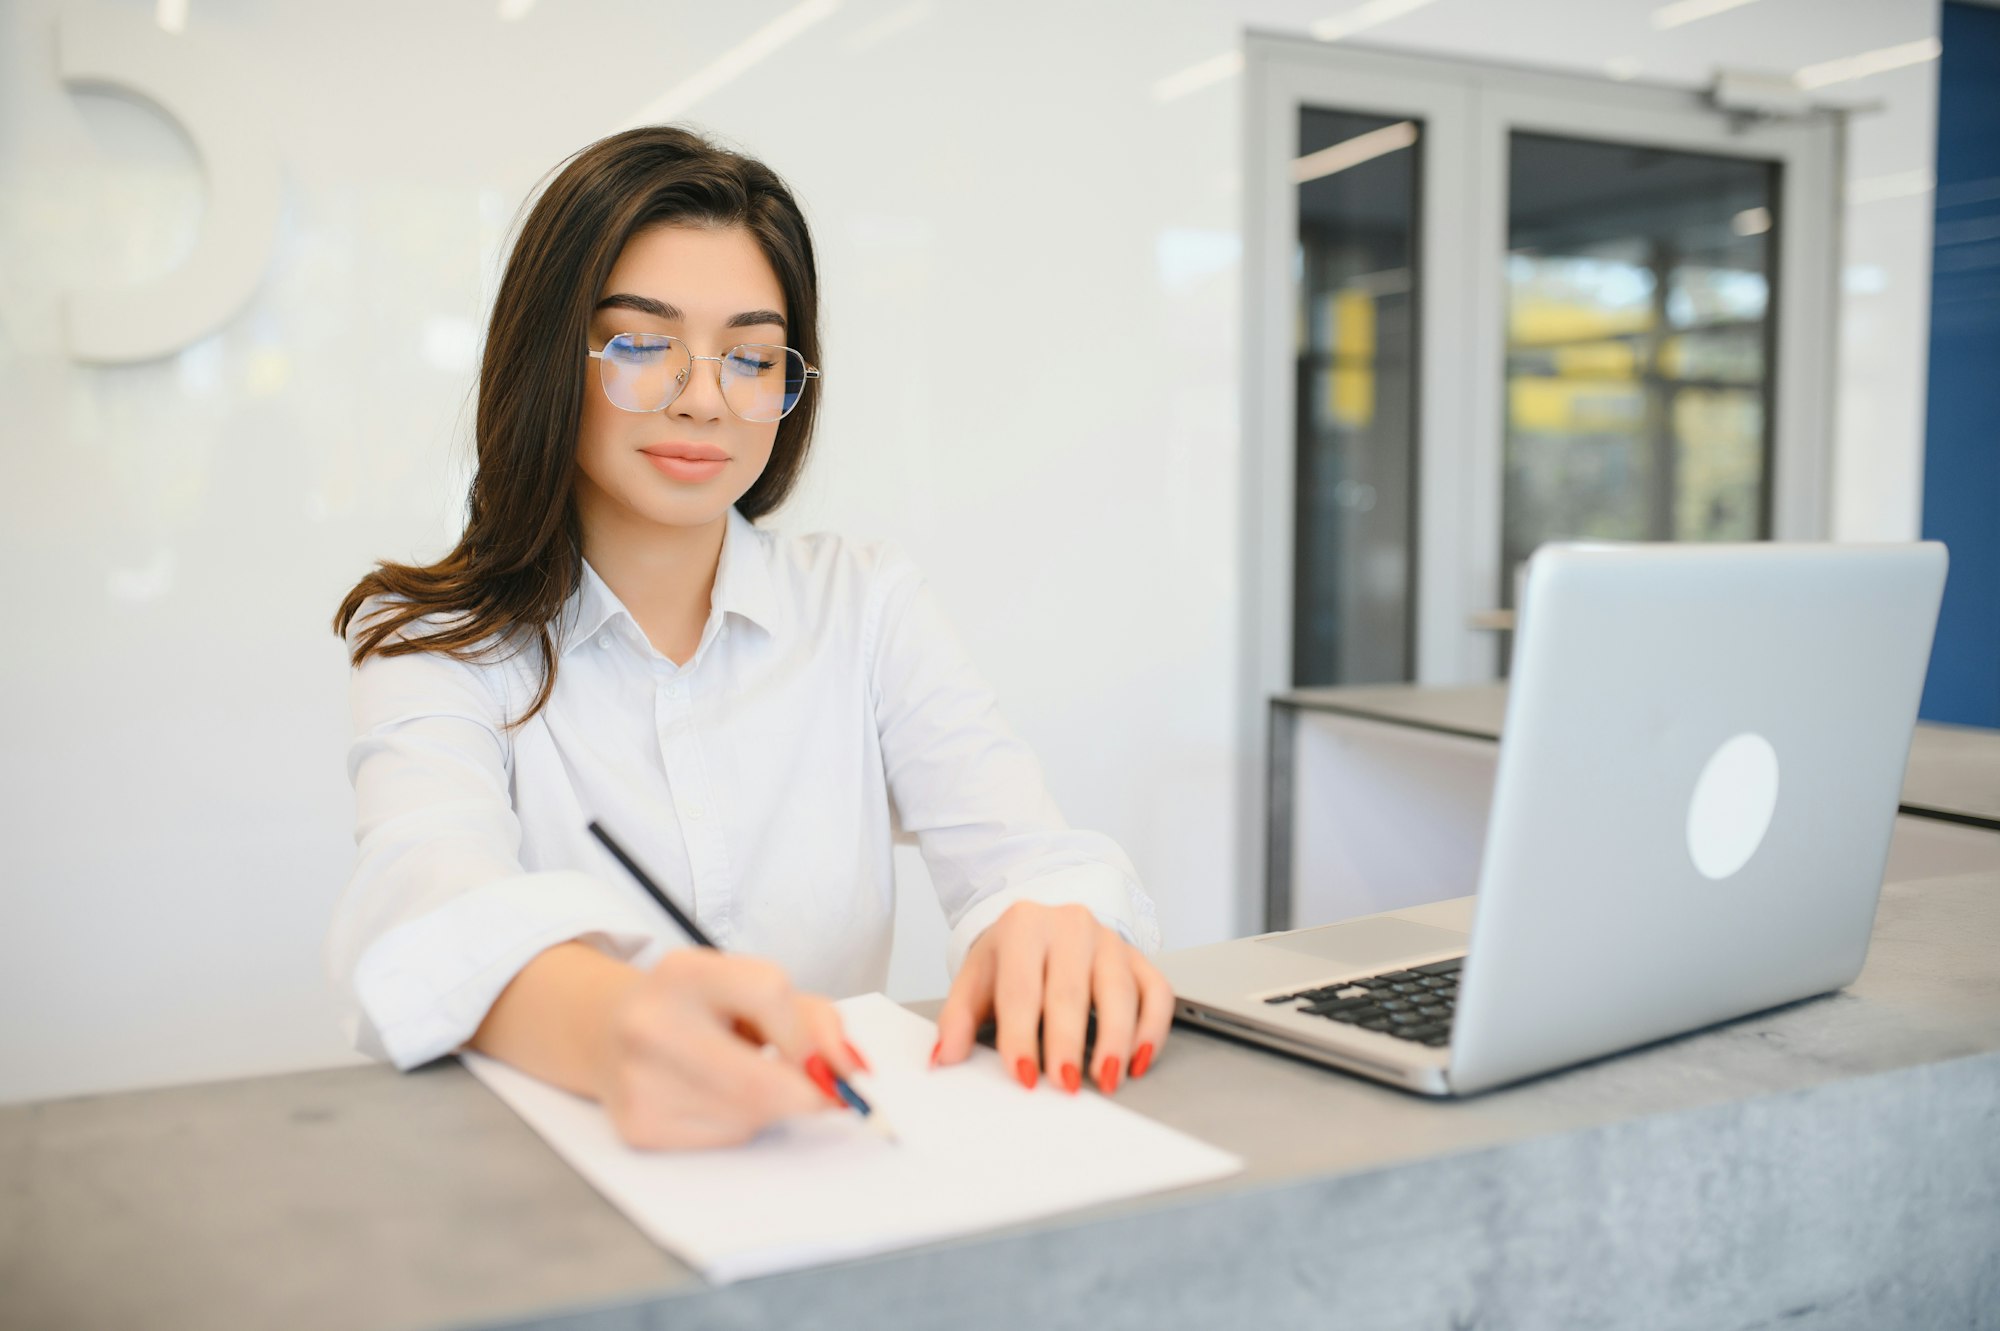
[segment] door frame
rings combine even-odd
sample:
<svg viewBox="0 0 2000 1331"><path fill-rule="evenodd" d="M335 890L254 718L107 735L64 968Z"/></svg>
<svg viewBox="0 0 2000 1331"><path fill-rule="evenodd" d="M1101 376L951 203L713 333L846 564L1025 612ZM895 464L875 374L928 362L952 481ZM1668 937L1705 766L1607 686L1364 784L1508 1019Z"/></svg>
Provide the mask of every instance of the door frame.
<svg viewBox="0 0 2000 1331"><path fill-rule="evenodd" d="M1291 688L1295 487L1296 187L1290 173L1302 104L1420 121L1416 446L1415 675L1421 685L1458 685L1491 681L1500 671L1496 634L1472 626L1472 616L1500 605L1508 133L1517 129L1780 161L1772 444L1769 477L1772 539L1825 540L1829 527L1843 117L1831 109L1789 119L1733 119L1693 90L1515 68L1253 33L1244 37L1243 130L1242 586L1239 801L1243 882L1261 885L1266 875L1271 698ZM1261 891L1241 892L1241 923L1252 928Z"/></svg>

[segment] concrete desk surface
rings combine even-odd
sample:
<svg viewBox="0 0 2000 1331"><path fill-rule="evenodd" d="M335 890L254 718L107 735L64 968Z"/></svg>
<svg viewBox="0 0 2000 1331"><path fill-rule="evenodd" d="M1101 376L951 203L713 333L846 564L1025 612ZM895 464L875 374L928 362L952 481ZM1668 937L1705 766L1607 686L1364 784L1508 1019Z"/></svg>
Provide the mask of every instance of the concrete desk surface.
<svg viewBox="0 0 2000 1331"><path fill-rule="evenodd" d="M2000 731L1920 721L1916 727L1906 770L1901 806L1905 813L2000 829ZM1278 708L1328 711L1482 739L1498 739L1503 728L1507 693L1505 683L1460 687L1398 685L1297 689L1273 699Z"/></svg>
<svg viewBox="0 0 2000 1331"><path fill-rule="evenodd" d="M1865 973L1848 989L1464 1102L1438 1103L1183 1029L1122 1103L1245 1157L1243 1177L969 1239L717 1289L650 1244L454 1062L404 1076L373 1066L0 1108L0 1325L9 1328L312 1328L1093 1327L2000 1327L2000 871L1892 883L1885 892ZM1449 923L1462 902L1420 908Z"/></svg>

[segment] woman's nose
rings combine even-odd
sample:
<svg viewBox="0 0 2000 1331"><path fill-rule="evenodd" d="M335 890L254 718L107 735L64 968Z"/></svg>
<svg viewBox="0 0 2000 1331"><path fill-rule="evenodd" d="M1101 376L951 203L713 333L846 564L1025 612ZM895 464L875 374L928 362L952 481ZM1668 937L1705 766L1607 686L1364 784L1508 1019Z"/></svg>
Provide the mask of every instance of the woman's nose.
<svg viewBox="0 0 2000 1331"><path fill-rule="evenodd" d="M686 386L673 402L671 409L673 414L696 420L711 420L720 418L725 409L721 391L720 377L721 365L719 359L694 359Z"/></svg>

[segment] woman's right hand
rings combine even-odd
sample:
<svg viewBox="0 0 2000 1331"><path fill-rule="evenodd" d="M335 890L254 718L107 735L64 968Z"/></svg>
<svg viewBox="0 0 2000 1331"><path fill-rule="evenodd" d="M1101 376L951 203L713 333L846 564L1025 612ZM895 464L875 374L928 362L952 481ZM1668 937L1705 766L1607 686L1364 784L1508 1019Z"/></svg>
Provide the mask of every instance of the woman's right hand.
<svg viewBox="0 0 2000 1331"><path fill-rule="evenodd" d="M649 971L638 974L611 1007L611 1026L599 1060L597 1096L624 1142L638 1149L687 1149L739 1144L779 1119L843 1105L833 1090L833 1075L849 1076L867 1068L844 1038L838 1013L828 999L795 991L782 968L768 961L699 947L671 951Z"/></svg>

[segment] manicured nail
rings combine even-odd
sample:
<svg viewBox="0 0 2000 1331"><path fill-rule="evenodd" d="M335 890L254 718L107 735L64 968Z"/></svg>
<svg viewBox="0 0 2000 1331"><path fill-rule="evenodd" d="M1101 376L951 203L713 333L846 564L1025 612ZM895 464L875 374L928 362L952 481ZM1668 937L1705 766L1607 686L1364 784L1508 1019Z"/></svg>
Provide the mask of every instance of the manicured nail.
<svg viewBox="0 0 2000 1331"><path fill-rule="evenodd" d="M937 1066L941 1051L941 1039L934 1044L929 1056L929 1066L933 1068Z"/></svg>
<svg viewBox="0 0 2000 1331"><path fill-rule="evenodd" d="M805 1060L804 1067L807 1074L825 1095L836 1104L844 1104L835 1089L834 1076L828 1064L820 1054L814 1052Z"/></svg>
<svg viewBox="0 0 2000 1331"><path fill-rule="evenodd" d="M1115 1090L1119 1079L1119 1061L1116 1056L1106 1056L1100 1067L1098 1078L1098 1085L1102 1094L1109 1095Z"/></svg>
<svg viewBox="0 0 2000 1331"><path fill-rule="evenodd" d="M872 1072L871 1068L863 1056L851 1043L843 1041L843 1047L849 1058L864 1072Z"/></svg>
<svg viewBox="0 0 2000 1331"><path fill-rule="evenodd" d="M1132 1079L1142 1078L1149 1067L1153 1053L1153 1047L1150 1042L1141 1045L1133 1055L1130 1066L1130 1075Z"/></svg>
<svg viewBox="0 0 2000 1331"><path fill-rule="evenodd" d="M1033 1090L1037 1082L1037 1072L1034 1062L1024 1055L1017 1060L1016 1071L1017 1078L1026 1089Z"/></svg>
<svg viewBox="0 0 2000 1331"><path fill-rule="evenodd" d="M1081 1073L1076 1063L1066 1062L1061 1065L1060 1072L1061 1083L1066 1091L1071 1094L1075 1094L1080 1090L1081 1082Z"/></svg>

